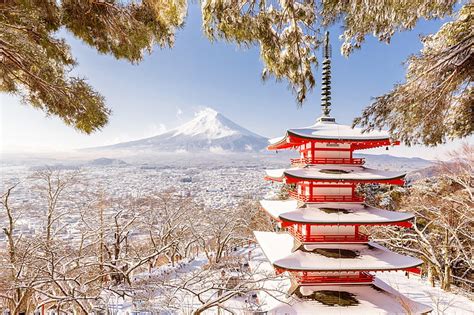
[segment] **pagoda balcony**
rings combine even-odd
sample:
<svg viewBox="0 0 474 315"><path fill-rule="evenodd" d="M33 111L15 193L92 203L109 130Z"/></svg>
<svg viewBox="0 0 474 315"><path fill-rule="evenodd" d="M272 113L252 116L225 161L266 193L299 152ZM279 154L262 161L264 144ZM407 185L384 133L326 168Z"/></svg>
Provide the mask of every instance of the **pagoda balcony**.
<svg viewBox="0 0 474 315"><path fill-rule="evenodd" d="M295 158L291 159L291 164L294 165L302 165L323 164L340 164L357 165L361 165L365 164L365 159L361 158L314 158L307 157L303 158Z"/></svg>
<svg viewBox="0 0 474 315"><path fill-rule="evenodd" d="M291 277L298 283L302 285L322 284L339 283L372 283L375 277L371 274L367 272L360 272L357 274L337 275L333 276L323 275L325 276L311 274L307 272L290 272Z"/></svg>
<svg viewBox="0 0 474 315"><path fill-rule="evenodd" d="M288 231L292 236L298 240L303 243L342 243L346 242L351 243L367 243L369 240L369 236L365 234L359 232L353 235L335 235L337 234L332 235L328 234L322 235L303 235L292 226L288 226Z"/></svg>
<svg viewBox="0 0 474 315"><path fill-rule="evenodd" d="M361 196L353 195L311 195L311 196L300 194L295 190L288 190L288 196L299 201L306 202L364 202L365 198Z"/></svg>

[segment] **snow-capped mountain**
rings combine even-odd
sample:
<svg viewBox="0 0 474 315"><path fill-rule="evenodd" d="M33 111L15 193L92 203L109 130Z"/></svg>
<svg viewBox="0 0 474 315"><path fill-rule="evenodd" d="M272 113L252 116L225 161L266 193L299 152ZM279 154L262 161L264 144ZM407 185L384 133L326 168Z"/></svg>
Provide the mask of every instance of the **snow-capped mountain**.
<svg viewBox="0 0 474 315"><path fill-rule="evenodd" d="M116 149L127 150L140 150L170 152L209 152L213 153L228 152L256 152L261 150L267 146L267 139L244 128L235 123L216 111L210 108L206 108L196 114L192 120L176 128L164 133L148 138L102 147L92 149L97 150L105 149L110 150Z"/></svg>

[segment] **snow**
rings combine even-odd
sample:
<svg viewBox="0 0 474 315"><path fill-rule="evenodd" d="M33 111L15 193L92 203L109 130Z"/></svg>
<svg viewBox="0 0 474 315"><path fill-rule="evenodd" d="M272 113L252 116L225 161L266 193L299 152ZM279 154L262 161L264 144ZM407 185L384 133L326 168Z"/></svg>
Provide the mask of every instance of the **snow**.
<svg viewBox="0 0 474 315"><path fill-rule="evenodd" d="M173 136L184 135L190 136L205 135L209 139L217 139L238 134L256 137L254 136L261 137L260 136L234 123L213 109L211 108L205 108L196 114L194 119L173 130Z"/></svg>
<svg viewBox="0 0 474 315"><path fill-rule="evenodd" d="M282 136L284 137L278 137L270 139L267 141L271 144L275 144L280 142L286 138L286 136Z"/></svg>
<svg viewBox="0 0 474 315"><path fill-rule="evenodd" d="M412 314L419 314L430 310L431 303L424 303L415 297L410 296L406 297L402 294L406 291L402 289L400 294L395 290L379 279L375 279L374 283L375 287L369 284L314 285L312 286L303 286L300 290L302 294L307 295L319 290L323 290L344 291L353 294L360 304L348 307L332 306L328 306L314 300L304 300L299 298L294 295L288 296L286 293L290 287L290 277L285 273L278 277L266 280L263 287L272 294L260 290L258 297L261 304L260 311L267 311L270 315L317 314L407 314L406 307L409 306ZM262 274L270 272L273 268L262 253L261 248L258 248L252 252L251 267L256 270L258 269ZM401 272L386 272L385 274L404 274ZM464 313L452 313L455 314L466 314Z"/></svg>
<svg viewBox="0 0 474 315"><path fill-rule="evenodd" d="M359 303L358 305L346 307L336 307L326 306L316 301L304 300L286 294L290 286L290 278L285 274L279 277L272 277L264 281L263 286L270 294L263 290L257 292L258 297L255 303L260 311L267 311L269 315L318 314L339 315L346 314L350 315L357 314L406 314L406 305L410 306L411 314L419 314L433 308L433 314L467 315L473 314L474 303L462 295L446 292L438 288L431 288L424 279L411 275L409 279L405 277L404 272L386 272L378 274L374 283L377 289L369 285L334 285L306 286L301 289L302 293L306 295L317 290L325 290L344 291L354 294ZM244 257L249 257L248 253L251 253L250 267L255 275L256 281L274 273L273 267L267 260L260 247L251 245L242 248L235 254ZM166 265L154 270L150 276L157 277L164 275L171 278L178 274L184 275L195 271L207 264L207 260L203 254L190 261L188 260L179 263L174 267ZM182 310L161 309L160 314L178 314L189 313L201 304L183 292L177 292L175 297L181 301ZM123 301L120 297L114 305L108 305L117 311L117 315L131 314L133 311L137 311L130 300ZM237 297L225 302L225 306L242 315L247 304L242 300L250 297ZM162 298L158 290L152 300L157 303ZM217 308L213 308L205 312L205 314L218 314ZM149 277L145 272L141 277Z"/></svg>
<svg viewBox="0 0 474 315"><path fill-rule="evenodd" d="M321 116L314 125L307 127L291 129L288 129L285 136L268 140L271 145L284 141L289 135L293 135L311 139L334 140L361 140L365 141L370 140L385 140L390 138L386 131L375 131L363 133L361 128L352 128L351 126L339 124L335 122L327 121L321 121Z"/></svg>
<svg viewBox="0 0 474 315"><path fill-rule="evenodd" d="M412 313L418 314L430 311L432 309L427 305L410 300L394 290L380 280L375 280L374 284L376 287L369 285L348 285L310 286L301 288L302 294L309 295L315 292L324 290L335 291L341 291L353 294L354 298L359 301L358 305L345 307L337 306L328 306L316 301L301 300L293 299L289 305L286 303L278 303L268 312L271 314L362 314L407 314L408 310Z"/></svg>
<svg viewBox="0 0 474 315"><path fill-rule="evenodd" d="M394 270L410 268L421 265L423 262L419 259L395 253L380 245L373 242L366 244L318 244L304 245L304 248L309 251L317 249L342 249L356 251L360 255L355 258L333 258L314 253L299 250L292 252L294 243L294 239L291 235L286 233L264 232L254 232L257 241L270 262L274 265L289 270L328 271L340 271L349 270L356 271L387 270Z"/></svg>
<svg viewBox="0 0 474 315"><path fill-rule="evenodd" d="M444 291L438 287L431 287L426 280L419 277L411 275L408 279L402 271L397 272L381 273L378 277L386 283L409 298L425 304L430 305L433 309L433 314L446 314L455 315L474 314L474 302L467 297L455 292L448 292Z"/></svg>
<svg viewBox="0 0 474 315"><path fill-rule="evenodd" d="M264 148L267 143L267 139L247 129L240 126L216 111L210 108L206 108L195 114L193 119L167 132L159 134L153 137L128 142L124 142L108 146L88 149L91 150L116 150L121 149L126 151L131 149L136 153L138 152L145 153L149 151L168 152L199 152L222 153L223 151L250 152L256 152Z"/></svg>
<svg viewBox="0 0 474 315"><path fill-rule="evenodd" d="M345 224L367 223L371 224L378 223L403 222L411 219L415 216L410 213L391 211L376 208L360 203L307 203L304 208L299 208L297 200L261 200L260 204L273 218L293 222L316 224L332 223ZM326 213L319 208L344 209L350 213L344 213L340 212L334 213Z"/></svg>
<svg viewBox="0 0 474 315"><path fill-rule="evenodd" d="M273 179L278 180L282 179L287 176L306 179L325 180L385 180L402 178L407 174L403 173L387 171L373 169L362 166L334 165L328 164L321 164L319 165L313 165L302 168L297 167L286 169L282 169L266 170L267 176ZM338 174L324 173L324 170L339 170L347 172L347 173Z"/></svg>

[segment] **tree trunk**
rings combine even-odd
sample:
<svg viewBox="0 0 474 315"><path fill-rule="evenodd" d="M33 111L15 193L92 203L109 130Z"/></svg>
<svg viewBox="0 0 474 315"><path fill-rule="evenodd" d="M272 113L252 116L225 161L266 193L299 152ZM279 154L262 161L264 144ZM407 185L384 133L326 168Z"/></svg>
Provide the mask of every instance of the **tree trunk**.
<svg viewBox="0 0 474 315"><path fill-rule="evenodd" d="M444 267L441 286L442 289L448 291L450 290L451 268L449 264L449 237L449 233L448 229L446 229L445 234L445 240Z"/></svg>
<svg viewBox="0 0 474 315"><path fill-rule="evenodd" d="M428 282L430 283L432 287L435 287L435 279L434 270L433 266L429 263L428 264Z"/></svg>
<svg viewBox="0 0 474 315"><path fill-rule="evenodd" d="M446 291L450 291L451 277L451 268L449 265L445 265L444 270L444 274L442 280L441 288Z"/></svg>

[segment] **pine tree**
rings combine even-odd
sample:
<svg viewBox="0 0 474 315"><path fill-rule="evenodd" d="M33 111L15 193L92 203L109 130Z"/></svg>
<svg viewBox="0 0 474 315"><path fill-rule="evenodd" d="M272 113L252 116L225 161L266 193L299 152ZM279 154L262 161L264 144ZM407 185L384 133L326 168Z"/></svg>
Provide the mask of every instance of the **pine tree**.
<svg viewBox="0 0 474 315"><path fill-rule="evenodd" d="M25 103L44 111L49 115L58 116L66 123L85 133L94 132L105 125L111 112L106 106L103 97L97 92L82 78L68 75L76 63L65 40L58 38L57 31L63 28L68 30L101 53L113 55L117 58L138 62L142 59L144 52L150 51L155 43L165 48L173 44L175 29L182 25L186 11L186 0L146 0L138 2L127 2L108 0L5 0L0 3L0 91L19 96Z"/></svg>
<svg viewBox="0 0 474 315"><path fill-rule="evenodd" d="M316 81L314 74L318 61L315 53L322 41L322 30L340 23L343 29L341 53L347 57L356 49L361 48L367 35L372 34L380 40L389 43L394 33L413 29L421 18L428 20L453 17L454 21L447 23L435 34L422 39L424 47L419 54L408 59L406 82L395 86L392 91L375 99L355 122L370 130L388 126L393 136L409 144L421 143L435 145L452 138L461 138L472 134L474 129L474 106L472 85L474 52L473 4L467 1L445 0L382 0L378 1L304 0L201 0L204 32L212 40L227 40L243 47L258 46L264 65L262 77L288 81L299 105L303 104L309 92L314 88ZM154 45L172 47L175 31L183 25L187 11L187 0L153 0L131 1L107 0L5 0L0 3L0 91L21 96L24 102L61 118L66 123L88 134L105 126L110 114L103 97L81 78L69 76L69 72L76 64L65 41L57 38L57 30L64 28L100 52L136 63L141 61L145 53L150 53Z"/></svg>

